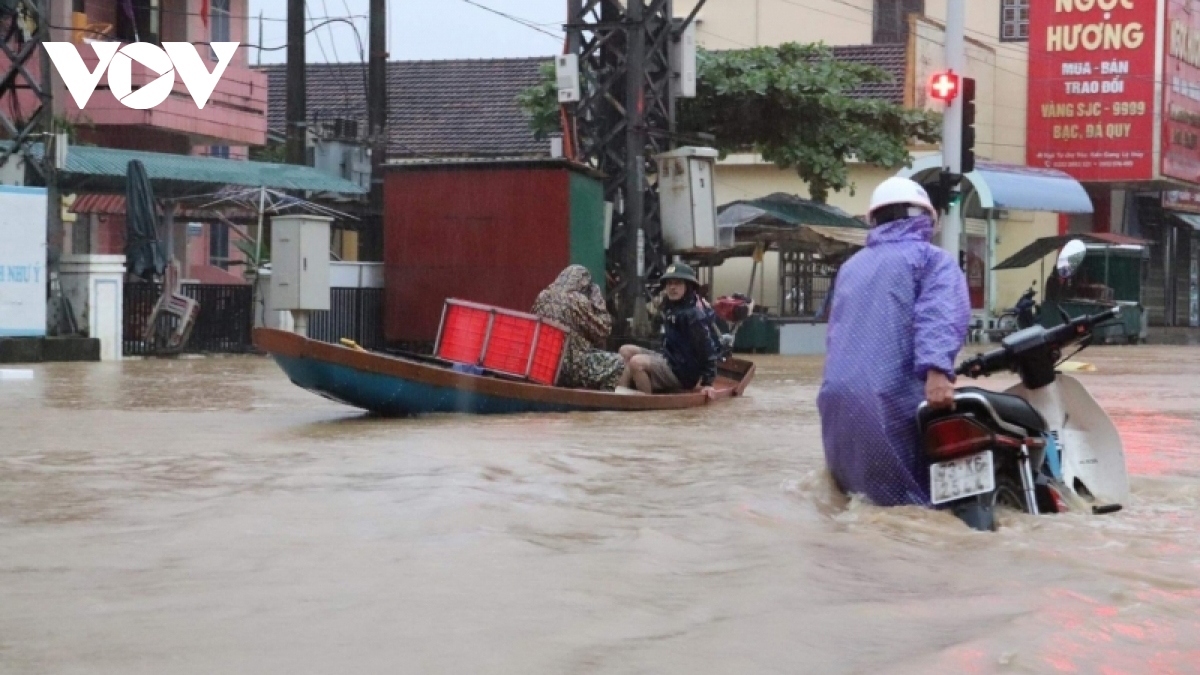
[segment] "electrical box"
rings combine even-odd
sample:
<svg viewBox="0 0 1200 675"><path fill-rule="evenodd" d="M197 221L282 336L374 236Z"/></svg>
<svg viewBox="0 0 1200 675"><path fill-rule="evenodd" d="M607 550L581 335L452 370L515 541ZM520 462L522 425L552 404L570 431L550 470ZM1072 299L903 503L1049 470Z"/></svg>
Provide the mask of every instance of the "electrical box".
<svg viewBox="0 0 1200 675"><path fill-rule="evenodd" d="M330 310L330 226L333 219L329 217L302 214L274 216L271 222L271 276L270 311L302 310L307 311Z"/></svg>
<svg viewBox="0 0 1200 675"><path fill-rule="evenodd" d="M371 170L369 149L362 144L335 140L317 140L312 150L312 166L318 170L331 175L336 175L369 189Z"/></svg>
<svg viewBox="0 0 1200 675"><path fill-rule="evenodd" d="M570 103L580 101L581 93L578 56L574 54L565 54L557 57L555 61L558 96L559 103Z"/></svg>
<svg viewBox="0 0 1200 675"><path fill-rule="evenodd" d="M716 207L713 180L715 162L719 154L717 150L709 148L685 147L655 157L659 167L658 184L664 243L671 252L679 252L693 249L717 247Z"/></svg>
<svg viewBox="0 0 1200 675"><path fill-rule="evenodd" d="M695 98L697 94L697 61L696 24L693 20L671 43L670 57L672 74L671 85L676 96L680 98Z"/></svg>

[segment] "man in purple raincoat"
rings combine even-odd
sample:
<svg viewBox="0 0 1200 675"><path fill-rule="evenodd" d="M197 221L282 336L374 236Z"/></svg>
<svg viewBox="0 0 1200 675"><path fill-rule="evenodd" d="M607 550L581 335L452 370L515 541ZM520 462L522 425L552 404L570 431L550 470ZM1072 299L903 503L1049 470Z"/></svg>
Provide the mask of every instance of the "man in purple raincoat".
<svg viewBox="0 0 1200 675"><path fill-rule="evenodd" d="M923 399L936 408L953 406L954 361L965 340L971 316L966 278L951 255L931 244L937 214L924 189L910 179L892 178L881 184L872 196L869 218L872 226L865 248L846 261L837 275L828 330L824 379L818 398L825 453L829 469L842 491L862 495L880 506L930 505L928 464L921 449L915 414Z"/></svg>

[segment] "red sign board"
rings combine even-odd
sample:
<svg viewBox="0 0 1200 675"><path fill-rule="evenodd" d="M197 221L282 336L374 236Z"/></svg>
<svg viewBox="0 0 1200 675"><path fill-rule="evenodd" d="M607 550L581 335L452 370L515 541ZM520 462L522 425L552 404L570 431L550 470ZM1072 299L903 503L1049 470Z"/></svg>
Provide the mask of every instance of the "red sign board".
<svg viewBox="0 0 1200 675"><path fill-rule="evenodd" d="M1166 11L1163 82L1164 86L1162 151L1162 175L1194 183L1200 183L1200 5L1189 0L1166 0Z"/></svg>
<svg viewBox="0 0 1200 675"><path fill-rule="evenodd" d="M1060 169L1080 180L1097 182L1154 179L1153 145L1155 118L1156 34L1158 0L1037 0L1030 3L1030 25L1027 165Z"/></svg>

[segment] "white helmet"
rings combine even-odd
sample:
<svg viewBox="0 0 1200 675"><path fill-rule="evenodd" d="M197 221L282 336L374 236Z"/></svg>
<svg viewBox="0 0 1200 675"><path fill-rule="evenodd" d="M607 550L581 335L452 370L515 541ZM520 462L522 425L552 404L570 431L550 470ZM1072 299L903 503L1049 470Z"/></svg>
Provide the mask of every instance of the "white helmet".
<svg viewBox="0 0 1200 675"><path fill-rule="evenodd" d="M911 179L898 177L891 177L882 182L875 190L872 195L868 212L868 219L872 225L877 225L875 214L879 210L884 207L896 205L908 205L907 216L899 217L916 217L923 211L936 220L937 214L925 189L920 185ZM889 222L896 219L898 215L894 215L881 222Z"/></svg>

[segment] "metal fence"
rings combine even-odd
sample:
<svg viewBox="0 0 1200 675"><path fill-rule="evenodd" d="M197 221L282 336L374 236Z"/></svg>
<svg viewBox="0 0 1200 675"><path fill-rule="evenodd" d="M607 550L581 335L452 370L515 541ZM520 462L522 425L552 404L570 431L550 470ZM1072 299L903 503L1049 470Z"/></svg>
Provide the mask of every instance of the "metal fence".
<svg viewBox="0 0 1200 675"><path fill-rule="evenodd" d="M186 284L181 288L184 294L195 299L200 304L200 311L184 351L190 353L245 353L252 350L253 307L254 300L253 287L248 285L216 285ZM310 312L308 334L310 338L333 343L347 337L367 349L382 351L385 347L383 319L384 288L332 288L331 293L331 310ZM124 326L123 353L130 356L151 354L154 350L142 338L148 320L161 292L161 284L129 283L124 286Z"/></svg>
<svg viewBox="0 0 1200 675"><path fill-rule="evenodd" d="M253 287L246 285L223 285L183 284L182 293L196 300L201 308L184 351L191 353L243 353L252 350L253 304ZM128 355L143 355L152 353L151 345L143 340L146 324L161 293L161 284L127 283L124 287L124 322L123 354Z"/></svg>
<svg viewBox="0 0 1200 675"><path fill-rule="evenodd" d="M311 312L309 316L308 336L313 339L337 344L343 338L351 339L364 348L371 350L383 350L385 346L383 319L384 288L332 288L330 310Z"/></svg>
<svg viewBox="0 0 1200 675"><path fill-rule="evenodd" d="M780 298L781 308L780 315L786 317L823 317L827 296L831 291L839 266L823 259L818 254L785 251L780 254Z"/></svg>

